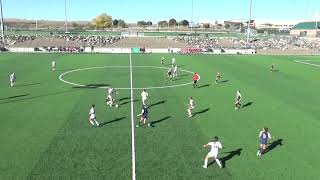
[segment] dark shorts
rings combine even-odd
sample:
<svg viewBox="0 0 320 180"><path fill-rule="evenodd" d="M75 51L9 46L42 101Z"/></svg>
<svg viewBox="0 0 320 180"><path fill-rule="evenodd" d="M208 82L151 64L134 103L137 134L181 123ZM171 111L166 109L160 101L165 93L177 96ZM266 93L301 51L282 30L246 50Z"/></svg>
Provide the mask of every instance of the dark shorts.
<svg viewBox="0 0 320 180"><path fill-rule="evenodd" d="M260 139L260 144L265 145L267 145L267 139Z"/></svg>
<svg viewBox="0 0 320 180"><path fill-rule="evenodd" d="M142 118L147 119L148 117L148 115L142 115Z"/></svg>
<svg viewBox="0 0 320 180"><path fill-rule="evenodd" d="M198 80L194 80L194 84L196 84Z"/></svg>

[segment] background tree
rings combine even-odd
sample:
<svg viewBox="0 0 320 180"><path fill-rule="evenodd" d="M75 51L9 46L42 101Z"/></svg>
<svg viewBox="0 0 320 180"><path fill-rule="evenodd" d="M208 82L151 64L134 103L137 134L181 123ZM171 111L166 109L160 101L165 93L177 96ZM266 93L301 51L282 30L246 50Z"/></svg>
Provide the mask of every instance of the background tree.
<svg viewBox="0 0 320 180"><path fill-rule="evenodd" d="M166 21L159 21L158 24L158 26L163 27L167 27L168 26L168 22Z"/></svg>
<svg viewBox="0 0 320 180"><path fill-rule="evenodd" d="M142 27L143 27L147 26L147 22L143 21L138 21L137 24L137 26Z"/></svg>
<svg viewBox="0 0 320 180"><path fill-rule="evenodd" d="M224 28L225 26L225 29L230 29L231 25L230 27L230 24L225 24Z"/></svg>
<svg viewBox="0 0 320 180"><path fill-rule="evenodd" d="M113 21L113 27L118 27L119 20L115 19Z"/></svg>
<svg viewBox="0 0 320 180"><path fill-rule="evenodd" d="M205 28L210 28L210 23L204 23L203 26Z"/></svg>
<svg viewBox="0 0 320 180"><path fill-rule="evenodd" d="M95 28L95 29L99 29L110 28L112 27L112 17L108 15L106 14L108 13L104 13L98 16L94 19L93 19L91 23Z"/></svg>
<svg viewBox="0 0 320 180"><path fill-rule="evenodd" d="M177 21L176 20L172 18L172 19L169 20L169 26L172 27L177 25Z"/></svg>
<svg viewBox="0 0 320 180"><path fill-rule="evenodd" d="M148 26L152 26L153 23L150 21L148 21L147 24Z"/></svg>
<svg viewBox="0 0 320 180"><path fill-rule="evenodd" d="M128 27L127 26L124 20L120 19L119 19L118 23L118 27L124 28Z"/></svg>
<svg viewBox="0 0 320 180"><path fill-rule="evenodd" d="M179 24L182 26L186 27L189 26L189 21L185 20L182 20Z"/></svg>

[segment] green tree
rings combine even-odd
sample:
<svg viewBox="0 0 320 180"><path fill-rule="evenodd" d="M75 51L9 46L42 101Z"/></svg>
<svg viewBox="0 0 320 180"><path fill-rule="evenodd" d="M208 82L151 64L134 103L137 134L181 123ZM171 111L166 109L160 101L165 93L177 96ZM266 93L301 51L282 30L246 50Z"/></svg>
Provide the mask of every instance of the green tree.
<svg viewBox="0 0 320 180"><path fill-rule="evenodd" d="M118 27L119 20L115 19L113 21L113 27Z"/></svg>
<svg viewBox="0 0 320 180"><path fill-rule="evenodd" d="M147 24L149 26L151 26L153 23L150 21L148 21Z"/></svg>
<svg viewBox="0 0 320 180"><path fill-rule="evenodd" d="M102 14L98 16L94 19L93 19L91 23L95 28L95 29L99 29L110 28L112 27L112 17L108 15L106 14L108 13L102 13Z"/></svg>
<svg viewBox="0 0 320 180"><path fill-rule="evenodd" d="M159 21L158 24L158 26L163 27L167 27L168 26L168 22L166 21Z"/></svg>
<svg viewBox="0 0 320 180"><path fill-rule="evenodd" d="M179 24L182 26L186 27L189 26L189 21L185 20L182 20Z"/></svg>
<svg viewBox="0 0 320 180"><path fill-rule="evenodd" d="M225 29L230 29L231 25L230 27L230 24L225 24L224 28L225 26Z"/></svg>
<svg viewBox="0 0 320 180"><path fill-rule="evenodd" d="M139 27L143 27L147 26L147 22L143 21L138 21L137 24Z"/></svg>
<svg viewBox="0 0 320 180"><path fill-rule="evenodd" d="M118 23L118 27L124 28L128 27L127 26L124 20L120 19L119 19Z"/></svg>
<svg viewBox="0 0 320 180"><path fill-rule="evenodd" d="M210 23L204 23L203 26L205 28L210 28Z"/></svg>
<svg viewBox="0 0 320 180"><path fill-rule="evenodd" d="M169 26L172 27L177 25L177 21L176 20L172 18L172 19L169 20Z"/></svg>

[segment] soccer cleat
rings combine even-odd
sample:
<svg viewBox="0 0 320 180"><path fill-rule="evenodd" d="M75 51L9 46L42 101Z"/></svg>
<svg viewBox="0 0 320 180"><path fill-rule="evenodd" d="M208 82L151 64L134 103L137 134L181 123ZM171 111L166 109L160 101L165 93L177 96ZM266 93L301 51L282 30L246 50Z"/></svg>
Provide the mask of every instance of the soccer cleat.
<svg viewBox="0 0 320 180"><path fill-rule="evenodd" d="M207 169L207 166L203 165L202 167L206 169Z"/></svg>
<svg viewBox="0 0 320 180"><path fill-rule="evenodd" d="M151 124L149 123L148 122L148 126L151 127Z"/></svg>

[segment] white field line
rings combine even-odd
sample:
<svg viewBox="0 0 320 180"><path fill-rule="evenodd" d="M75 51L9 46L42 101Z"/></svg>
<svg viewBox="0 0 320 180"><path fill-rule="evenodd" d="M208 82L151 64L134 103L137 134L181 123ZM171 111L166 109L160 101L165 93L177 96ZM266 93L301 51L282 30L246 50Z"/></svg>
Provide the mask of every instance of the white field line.
<svg viewBox="0 0 320 180"><path fill-rule="evenodd" d="M303 62L306 61L313 61L311 60L302 60L304 61L300 60L295 60L295 62L308 65L318 67L320 67L320 65L316 64L309 63L307 62Z"/></svg>
<svg viewBox="0 0 320 180"><path fill-rule="evenodd" d="M63 75L64 77L67 73L68 74L79 71L94 69L113 68L127 68L131 66L102 66L100 67L91 67L78 69L72 70L62 73L59 77L60 80L65 83L72 85L81 87L85 87L86 85L70 82L63 79ZM182 84L165 86L143 87L132 88L133 90L148 89L158 89L171 88L184 86L194 83L192 82L187 82L189 83L184 83ZM132 68L150 68L163 69L167 69L167 67L149 66L132 66ZM130 90L131 88L118 87L114 87L115 89L122 90ZM194 72L186 70L180 69L179 70L179 71L188 73L193 74ZM110 88L106 86L104 87L99 87L97 88L105 89Z"/></svg>
<svg viewBox="0 0 320 180"><path fill-rule="evenodd" d="M130 52L130 91L131 111L131 115L132 135L131 133L132 137L132 180L136 180L135 156L135 135L134 128L135 130L134 116L133 109L134 111L133 105L134 107L133 98L133 79L132 62L132 56Z"/></svg>

